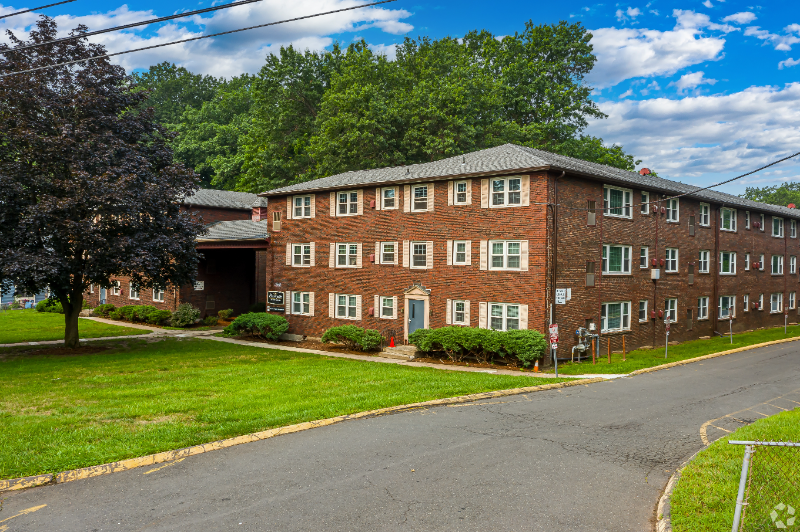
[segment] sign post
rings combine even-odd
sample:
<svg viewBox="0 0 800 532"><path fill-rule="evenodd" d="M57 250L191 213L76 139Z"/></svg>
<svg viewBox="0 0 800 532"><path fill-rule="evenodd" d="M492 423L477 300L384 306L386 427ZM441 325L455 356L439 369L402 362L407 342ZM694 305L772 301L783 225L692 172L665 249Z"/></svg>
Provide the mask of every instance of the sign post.
<svg viewBox="0 0 800 532"><path fill-rule="evenodd" d="M788 310L786 306L785 305L784 314L785 321L784 326L784 332L785 336L787 334L788 316Z"/></svg>
<svg viewBox="0 0 800 532"><path fill-rule="evenodd" d="M732 306L728 308L729 313L729 317L730 337L730 341L731 345L733 343L732 332L733 310L733 307Z"/></svg>
<svg viewBox="0 0 800 532"><path fill-rule="evenodd" d="M667 359L668 353L669 336L670 330L670 324L671 322L669 316L669 312L667 312L665 318L665 328L666 332L665 343L665 359Z"/></svg>
<svg viewBox="0 0 800 532"><path fill-rule="evenodd" d="M551 324L549 328L551 350L551 354L553 358L555 366L555 374L557 378L558 376L557 348L559 338L558 325L556 324Z"/></svg>

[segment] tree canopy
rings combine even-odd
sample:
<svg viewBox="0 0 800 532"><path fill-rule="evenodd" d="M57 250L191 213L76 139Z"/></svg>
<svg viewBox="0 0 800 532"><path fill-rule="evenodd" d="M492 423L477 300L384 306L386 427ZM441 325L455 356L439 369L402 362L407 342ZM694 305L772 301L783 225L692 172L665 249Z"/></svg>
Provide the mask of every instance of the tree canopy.
<svg viewBox="0 0 800 532"><path fill-rule="evenodd" d="M751 200L775 205L786 206L791 203L796 205L800 205L800 183L796 182L788 182L779 185L760 187L746 187L745 193L740 196Z"/></svg>

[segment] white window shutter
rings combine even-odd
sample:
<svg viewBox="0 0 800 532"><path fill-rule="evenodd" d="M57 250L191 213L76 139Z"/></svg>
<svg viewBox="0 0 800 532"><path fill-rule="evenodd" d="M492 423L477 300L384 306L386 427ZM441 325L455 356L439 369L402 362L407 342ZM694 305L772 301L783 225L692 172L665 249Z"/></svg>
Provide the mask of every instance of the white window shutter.
<svg viewBox="0 0 800 532"><path fill-rule="evenodd" d="M521 181L521 206L530 206L530 176L522 176Z"/></svg>
<svg viewBox="0 0 800 532"><path fill-rule="evenodd" d="M487 302L479 302L479 328L487 329L487 306L488 306Z"/></svg>
<svg viewBox="0 0 800 532"><path fill-rule="evenodd" d="M285 314L291 314L291 307L292 303L291 296L292 292L290 291L286 291L285 294Z"/></svg>
<svg viewBox="0 0 800 532"><path fill-rule="evenodd" d="M311 242L310 245L310 266L314 267L315 265L315 242Z"/></svg>
<svg viewBox="0 0 800 532"><path fill-rule="evenodd" d="M435 185L432 183L427 186L428 197L427 208L427 212L434 211L434 199Z"/></svg>
<svg viewBox="0 0 800 532"><path fill-rule="evenodd" d="M470 301L466 299L465 304L465 308L464 319L465 325L469 326L471 325L470 316Z"/></svg>
<svg viewBox="0 0 800 532"><path fill-rule="evenodd" d="M357 214L359 215L363 215L363 189L358 189L357 192L358 203L357 206Z"/></svg>
<svg viewBox="0 0 800 532"><path fill-rule="evenodd" d="M331 191L329 195L330 199L330 216L335 218L336 214L336 193Z"/></svg>
<svg viewBox="0 0 800 532"><path fill-rule="evenodd" d="M520 313L519 328L522 330L528 330L528 305L520 305Z"/></svg>
<svg viewBox="0 0 800 532"><path fill-rule="evenodd" d="M312 292L309 295L309 314L310 316L314 316L315 312L315 294L316 293Z"/></svg>
<svg viewBox="0 0 800 532"><path fill-rule="evenodd" d="M286 219L291 221L293 212L292 205L292 197L288 195L287 200L287 214Z"/></svg>
<svg viewBox="0 0 800 532"><path fill-rule="evenodd" d="M453 263L453 257L452 259L453 251L453 241L451 240L447 240L447 260L446 264L448 265L452 265Z"/></svg>
<svg viewBox="0 0 800 532"><path fill-rule="evenodd" d="M454 182L452 181L448 181L448 206L450 206L454 204Z"/></svg>
<svg viewBox="0 0 800 532"><path fill-rule="evenodd" d="M484 240L480 240L480 262L479 266L480 270L488 270L488 241Z"/></svg>
<svg viewBox="0 0 800 532"><path fill-rule="evenodd" d="M379 186L377 189L376 187L376 192L375 209L377 210L381 210L382 206L382 194L381 189Z"/></svg>
<svg viewBox="0 0 800 532"><path fill-rule="evenodd" d="M333 293L329 293L329 318L334 318L335 304L335 294Z"/></svg>
<svg viewBox="0 0 800 532"><path fill-rule="evenodd" d="M398 307L397 309L398 302L398 298L397 296L393 296L393 319L396 319L397 317Z"/></svg>
<svg viewBox="0 0 800 532"><path fill-rule="evenodd" d="M393 242L395 252L394 255L394 260L393 265L398 265L398 257L400 253L400 251L398 248L398 242Z"/></svg>
<svg viewBox="0 0 800 532"><path fill-rule="evenodd" d="M357 294L356 299L356 320L361 320L362 318L362 296Z"/></svg>
<svg viewBox="0 0 800 532"><path fill-rule="evenodd" d="M403 254L402 261L402 265L405 269L409 267L409 243L408 239L403 241L403 245L402 254Z"/></svg>
<svg viewBox="0 0 800 532"><path fill-rule="evenodd" d="M472 180L470 179L466 181L467 189L467 204L470 205L472 204Z"/></svg>
<svg viewBox="0 0 800 532"><path fill-rule="evenodd" d="M381 251L380 246L380 242L375 242L374 255L375 253L375 264L381 264L382 262Z"/></svg>
<svg viewBox="0 0 800 532"><path fill-rule="evenodd" d="M521 271L529 271L529 240L523 240L520 244L520 251L521 255L520 259L521 263Z"/></svg>
<svg viewBox="0 0 800 532"><path fill-rule="evenodd" d="M362 268L363 250L362 246L364 245L361 243L357 243L357 248L356 267L358 268Z"/></svg>
<svg viewBox="0 0 800 532"><path fill-rule="evenodd" d="M489 208L489 179L481 179L481 208Z"/></svg>
<svg viewBox="0 0 800 532"><path fill-rule="evenodd" d="M426 269L433 269L434 242L430 241L426 241Z"/></svg>
<svg viewBox="0 0 800 532"><path fill-rule="evenodd" d="M400 186L395 186L394 189L395 205L394 209L399 209L400 207Z"/></svg>
<svg viewBox="0 0 800 532"><path fill-rule="evenodd" d="M335 266L335 243L330 243L329 248L329 268L334 268Z"/></svg>
<svg viewBox="0 0 800 532"><path fill-rule="evenodd" d="M285 263L288 267L289 266L291 265L291 245L292 244L288 243L286 245L286 250Z"/></svg>
<svg viewBox="0 0 800 532"><path fill-rule="evenodd" d="M471 265L471 246L472 242L467 240L466 245L466 263L467 265Z"/></svg>
<svg viewBox="0 0 800 532"><path fill-rule="evenodd" d="M315 218L315 206L316 194L311 194L310 199L310 216L311 218Z"/></svg>
<svg viewBox="0 0 800 532"><path fill-rule="evenodd" d="M404 189L404 200L403 211L406 212L410 212L411 200L410 186L405 184Z"/></svg>
<svg viewBox="0 0 800 532"><path fill-rule="evenodd" d="M446 324L451 326L452 322L451 312L452 308L452 300L447 298L446 303L447 307L446 308Z"/></svg>
<svg viewBox="0 0 800 532"><path fill-rule="evenodd" d="M379 318L377 317L381 317L380 296L376 295L374 297L374 306L373 304L374 312L374 317Z"/></svg>

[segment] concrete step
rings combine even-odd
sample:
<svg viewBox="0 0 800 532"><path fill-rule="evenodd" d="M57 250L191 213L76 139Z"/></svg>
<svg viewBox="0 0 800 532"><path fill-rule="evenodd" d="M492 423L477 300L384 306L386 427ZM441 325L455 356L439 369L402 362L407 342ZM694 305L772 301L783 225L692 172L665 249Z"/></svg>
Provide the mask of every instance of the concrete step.
<svg viewBox="0 0 800 532"><path fill-rule="evenodd" d="M390 347L386 347L380 354L381 357L404 360L413 360L416 356L417 350L416 346L404 346Z"/></svg>

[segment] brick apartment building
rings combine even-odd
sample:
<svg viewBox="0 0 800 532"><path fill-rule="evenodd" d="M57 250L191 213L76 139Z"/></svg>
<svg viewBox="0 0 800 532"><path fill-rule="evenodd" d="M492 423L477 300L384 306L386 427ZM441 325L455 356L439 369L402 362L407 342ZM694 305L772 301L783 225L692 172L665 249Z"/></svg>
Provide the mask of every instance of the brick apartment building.
<svg viewBox="0 0 800 532"><path fill-rule="evenodd" d="M205 189L201 189L181 203L185 209L196 213L207 225L207 233L197 239L197 248L202 254L195 285L163 290L154 289L137 291L125 276L116 279L116 287L108 290L92 287L85 296L89 305L93 307L103 302L113 304L118 307L125 305L152 305L158 308L173 310L182 303L188 302L201 309L204 315L216 315L217 310L231 308L238 314L246 312L253 303L265 302L267 289L265 285L267 266L268 227L266 220L266 200L253 194Z"/></svg>
<svg viewBox="0 0 800 532"><path fill-rule="evenodd" d="M271 239L266 275L267 290L284 292L291 332L317 337L333 325L355 324L404 338L414 329L449 325L546 330L552 318L563 331L558 357L567 357L574 342L568 338L577 327L594 325L614 351L621 349L623 336L628 349L665 344L665 312L672 320L670 340L682 341L728 331L730 314L734 332L783 324L785 310L791 322L797 321L798 253L797 222L800 212L695 187L510 144L430 163L341 174L265 192ZM555 304L556 288L569 290L564 304Z"/></svg>

